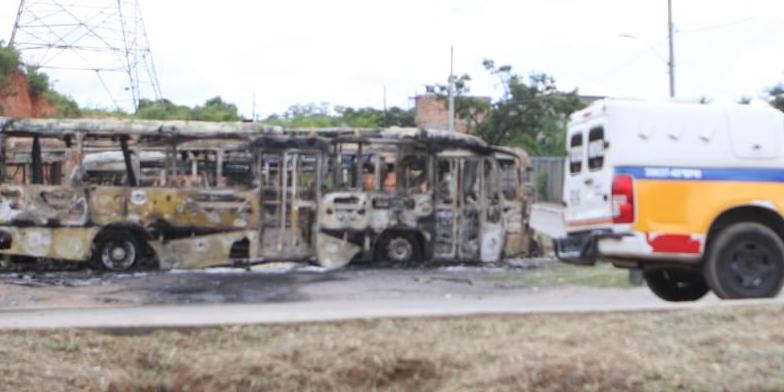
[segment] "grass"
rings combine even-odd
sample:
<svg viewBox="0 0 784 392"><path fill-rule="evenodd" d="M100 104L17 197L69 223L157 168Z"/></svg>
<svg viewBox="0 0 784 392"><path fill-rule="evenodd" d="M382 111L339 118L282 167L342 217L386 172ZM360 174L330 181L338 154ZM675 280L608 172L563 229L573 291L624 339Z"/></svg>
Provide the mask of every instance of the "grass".
<svg viewBox="0 0 784 392"><path fill-rule="evenodd" d="M555 261L545 263L535 268L528 269L523 273L510 274L506 273L500 274L491 278L501 283L514 283L524 287L537 287L582 286L605 288L629 288L638 287L630 283L628 270L616 268L608 263L599 263L595 266L577 266Z"/></svg>
<svg viewBox="0 0 784 392"><path fill-rule="evenodd" d="M581 314L366 320L345 322L171 330L127 331L64 330L44 332L0 332L0 389L9 391L68 390L109 391L141 391L384 390L499 390L586 391L619 390L644 391L695 390L759 391L784 389L784 305L721 307L666 312Z"/></svg>

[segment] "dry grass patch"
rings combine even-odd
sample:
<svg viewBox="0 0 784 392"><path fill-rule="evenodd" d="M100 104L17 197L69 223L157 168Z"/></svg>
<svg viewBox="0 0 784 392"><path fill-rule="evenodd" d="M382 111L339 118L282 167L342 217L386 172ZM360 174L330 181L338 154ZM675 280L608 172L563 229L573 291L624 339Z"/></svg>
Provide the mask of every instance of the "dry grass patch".
<svg viewBox="0 0 784 392"><path fill-rule="evenodd" d="M772 305L663 312L471 317L463 318L362 320L346 322L172 330L122 331L66 330L46 332L6 332L0 334L0 389L18 391L48 390L137 391L373 390L541 390L545 391L604 390L713 390L751 391L784 389L784 306Z"/></svg>

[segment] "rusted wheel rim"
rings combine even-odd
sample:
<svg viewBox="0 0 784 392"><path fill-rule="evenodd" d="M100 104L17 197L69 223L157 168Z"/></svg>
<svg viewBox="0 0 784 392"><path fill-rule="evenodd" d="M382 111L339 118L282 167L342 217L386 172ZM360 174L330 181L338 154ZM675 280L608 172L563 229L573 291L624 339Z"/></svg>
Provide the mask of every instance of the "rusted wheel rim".
<svg viewBox="0 0 784 392"><path fill-rule="evenodd" d="M136 258L136 250L134 244L129 240L121 240L117 241L109 241L104 244L101 254L101 260L103 264L108 270L117 271L125 271L132 267Z"/></svg>
<svg viewBox="0 0 784 392"><path fill-rule="evenodd" d="M388 242L387 247L387 255L391 261L400 262L410 261L413 257L414 251L413 244L408 239L400 237L396 237Z"/></svg>

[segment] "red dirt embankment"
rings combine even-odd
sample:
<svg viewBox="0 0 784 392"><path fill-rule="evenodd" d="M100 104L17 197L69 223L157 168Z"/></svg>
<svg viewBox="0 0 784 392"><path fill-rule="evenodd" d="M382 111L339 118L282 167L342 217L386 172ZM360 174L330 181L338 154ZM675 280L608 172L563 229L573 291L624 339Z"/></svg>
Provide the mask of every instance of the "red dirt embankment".
<svg viewBox="0 0 784 392"><path fill-rule="evenodd" d="M36 117L40 118L55 117L59 116L59 111L53 102L43 95L33 93L30 89L25 75L20 71L13 71L7 78L9 82L8 86L0 92L0 115L8 117Z"/></svg>

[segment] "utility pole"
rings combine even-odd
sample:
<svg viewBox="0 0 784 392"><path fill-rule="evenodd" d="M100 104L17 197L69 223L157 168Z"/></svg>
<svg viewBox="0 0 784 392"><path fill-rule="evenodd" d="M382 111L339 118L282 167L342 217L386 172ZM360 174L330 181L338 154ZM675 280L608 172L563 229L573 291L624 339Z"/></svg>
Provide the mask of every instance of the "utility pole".
<svg viewBox="0 0 784 392"><path fill-rule="evenodd" d="M256 103L256 96L255 91L252 96L252 121L253 123L257 122Z"/></svg>
<svg viewBox="0 0 784 392"><path fill-rule="evenodd" d="M449 118L448 127L449 131L455 131L455 92L454 63L454 45L450 49L450 71L448 83L448 104Z"/></svg>
<svg viewBox="0 0 784 392"><path fill-rule="evenodd" d="M388 125L387 110L387 90L385 84L383 87L383 112L382 127L387 127Z"/></svg>
<svg viewBox="0 0 784 392"><path fill-rule="evenodd" d="M675 98L675 74L674 45L673 41L674 29L672 19L672 0L668 0L668 26L669 48L669 59L668 63L669 73L669 93L671 98Z"/></svg>

